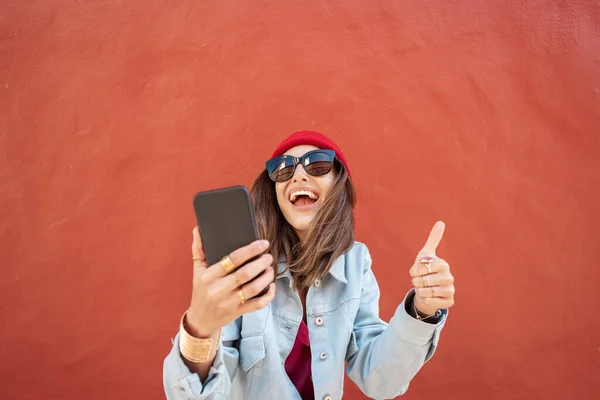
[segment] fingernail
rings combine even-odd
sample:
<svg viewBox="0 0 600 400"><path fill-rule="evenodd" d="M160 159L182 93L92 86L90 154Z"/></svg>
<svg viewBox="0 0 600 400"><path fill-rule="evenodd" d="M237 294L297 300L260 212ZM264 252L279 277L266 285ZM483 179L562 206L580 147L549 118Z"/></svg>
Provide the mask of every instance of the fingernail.
<svg viewBox="0 0 600 400"><path fill-rule="evenodd" d="M259 244L262 249L267 249L269 246L269 241L267 240L261 240L260 239Z"/></svg>
<svg viewBox="0 0 600 400"><path fill-rule="evenodd" d="M435 258L431 257L426 256L428 257L423 257L418 261L421 263L426 263L430 262L429 263L434 261L434 259Z"/></svg>

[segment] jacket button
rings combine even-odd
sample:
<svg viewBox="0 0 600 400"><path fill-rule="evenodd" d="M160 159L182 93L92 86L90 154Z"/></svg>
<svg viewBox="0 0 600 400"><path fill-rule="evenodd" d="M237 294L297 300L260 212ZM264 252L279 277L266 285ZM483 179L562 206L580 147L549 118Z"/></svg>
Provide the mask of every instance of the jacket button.
<svg viewBox="0 0 600 400"><path fill-rule="evenodd" d="M321 281L317 279L314 284L315 284L316 287L319 287L321 283Z"/></svg>
<svg viewBox="0 0 600 400"><path fill-rule="evenodd" d="M326 395L323 399L324 400L332 400L332 397L330 395Z"/></svg>
<svg viewBox="0 0 600 400"><path fill-rule="evenodd" d="M318 326L322 326L324 322L323 318L321 317L317 317L315 320L316 325Z"/></svg>
<svg viewBox="0 0 600 400"><path fill-rule="evenodd" d="M324 352L323 351L320 355L320 359L322 360L326 360L328 356L328 353Z"/></svg>

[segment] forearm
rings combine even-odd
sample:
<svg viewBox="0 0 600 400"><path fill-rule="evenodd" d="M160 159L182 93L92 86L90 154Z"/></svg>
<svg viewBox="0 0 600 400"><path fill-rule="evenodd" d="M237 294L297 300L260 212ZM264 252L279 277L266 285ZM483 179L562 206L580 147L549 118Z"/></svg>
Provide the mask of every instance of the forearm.
<svg viewBox="0 0 600 400"><path fill-rule="evenodd" d="M177 334L173 341L173 345L170 352L165 359L163 367L163 379L166 396L168 400L188 400L192 399L207 400L222 400L227 398L231 390L232 382L236 372L239 354L232 341L226 341L227 334L224 329L222 343L219 347L212 363L208 368L207 377L201 380L200 375L189 368L179 349L180 334Z"/></svg>
<svg viewBox="0 0 600 400"><path fill-rule="evenodd" d="M193 362L187 359L182 355L185 365L189 368L190 372L198 374L202 382L205 382L214 363L220 342L220 330L213 333L209 336L203 335L191 326L187 325L185 328L190 335L197 338L208 339L212 339L213 343L207 361L200 363Z"/></svg>
<svg viewBox="0 0 600 400"><path fill-rule="evenodd" d="M433 355L442 328L445 320L445 313L441 316L438 324L429 324L412 317L408 312L408 303L412 304L412 293L410 292L400 306L387 327L372 327L355 332L358 340L356 353L348 358L347 374L367 396L377 398L393 398L405 392L411 380L423 365Z"/></svg>

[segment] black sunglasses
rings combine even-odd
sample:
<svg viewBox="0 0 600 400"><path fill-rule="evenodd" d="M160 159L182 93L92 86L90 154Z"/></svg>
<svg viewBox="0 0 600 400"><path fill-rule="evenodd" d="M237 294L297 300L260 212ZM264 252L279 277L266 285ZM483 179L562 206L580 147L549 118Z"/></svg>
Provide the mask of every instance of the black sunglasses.
<svg viewBox="0 0 600 400"><path fill-rule="evenodd" d="M266 162L266 166L270 179L275 182L283 182L289 180L294 174L297 165L301 164L307 173L313 176L321 176L330 172L332 168L335 157L335 151L331 150L323 150L319 149L310 151L299 157L295 157L290 155L285 155L273 158Z"/></svg>

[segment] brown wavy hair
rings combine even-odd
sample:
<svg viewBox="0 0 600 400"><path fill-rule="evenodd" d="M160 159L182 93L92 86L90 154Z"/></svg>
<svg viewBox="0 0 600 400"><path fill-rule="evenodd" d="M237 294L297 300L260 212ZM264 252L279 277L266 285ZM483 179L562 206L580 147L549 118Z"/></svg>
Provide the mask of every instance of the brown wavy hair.
<svg viewBox="0 0 600 400"><path fill-rule="evenodd" d="M356 203L356 196L354 187L343 164L336 159L334 163L335 178L330 191L311 223L304 242L301 242L293 227L287 222L280 209L277 201L275 183L270 179L266 168L253 182L251 193L255 211L255 215L260 238L268 240L270 244L269 252L273 255L274 260L285 259L293 277L296 288L301 289L308 288L315 280L324 278L337 258L351 249L354 242L354 219L353 210Z"/></svg>

